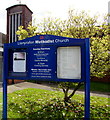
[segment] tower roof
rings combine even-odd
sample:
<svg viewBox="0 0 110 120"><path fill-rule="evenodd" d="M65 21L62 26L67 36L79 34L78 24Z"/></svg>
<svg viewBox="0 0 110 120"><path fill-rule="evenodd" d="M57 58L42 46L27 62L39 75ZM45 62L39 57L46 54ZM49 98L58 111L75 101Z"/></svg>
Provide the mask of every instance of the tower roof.
<svg viewBox="0 0 110 120"><path fill-rule="evenodd" d="M19 4L11 6L5 9L8 10L15 7L20 6L25 6L33 15L33 12L26 6L28 5L22 4Z"/></svg>

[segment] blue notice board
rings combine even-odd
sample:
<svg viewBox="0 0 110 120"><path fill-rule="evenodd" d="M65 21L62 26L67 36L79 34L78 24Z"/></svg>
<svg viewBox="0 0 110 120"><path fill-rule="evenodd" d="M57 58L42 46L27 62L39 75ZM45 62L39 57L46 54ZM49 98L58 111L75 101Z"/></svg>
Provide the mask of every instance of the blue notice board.
<svg viewBox="0 0 110 120"><path fill-rule="evenodd" d="M89 40L88 38L82 39L77 39L59 36L51 35L36 35L38 36L31 37L23 40L8 44L4 44L4 57L3 68L4 66L3 75L3 119L7 119L7 79L29 80L45 80L49 81L70 82L84 82L85 86L85 119L89 120L90 116L90 45Z"/></svg>
<svg viewBox="0 0 110 120"><path fill-rule="evenodd" d="M64 37L51 35L40 35L36 36L19 41L9 44L5 44L4 46L6 53L5 53L7 57L5 63L7 63L8 69L6 73L4 74L7 74L7 78L10 79L35 80L47 80L51 81L78 82L82 82L86 80L86 67L89 60L89 57L87 57L87 53L89 55L89 45L89 40L88 38L84 39L77 39Z"/></svg>

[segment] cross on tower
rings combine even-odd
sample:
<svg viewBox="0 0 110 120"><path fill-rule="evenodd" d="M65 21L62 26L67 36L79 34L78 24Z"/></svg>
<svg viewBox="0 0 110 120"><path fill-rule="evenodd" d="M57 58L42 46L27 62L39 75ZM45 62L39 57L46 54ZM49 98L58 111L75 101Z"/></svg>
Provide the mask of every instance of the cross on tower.
<svg viewBox="0 0 110 120"><path fill-rule="evenodd" d="M18 4L21 4L21 0L16 0L20 3Z"/></svg>

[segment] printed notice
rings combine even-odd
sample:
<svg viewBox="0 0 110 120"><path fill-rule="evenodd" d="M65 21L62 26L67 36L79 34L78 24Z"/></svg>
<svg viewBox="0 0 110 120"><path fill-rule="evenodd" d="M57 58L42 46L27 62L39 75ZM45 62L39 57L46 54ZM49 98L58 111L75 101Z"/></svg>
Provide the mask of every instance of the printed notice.
<svg viewBox="0 0 110 120"><path fill-rule="evenodd" d="M56 54L53 53L53 52L51 47L43 47L41 48L37 47L33 47L35 48L31 48L30 52L34 54L31 54L31 77L34 78L42 78L40 79L45 78L50 79L52 78L53 64L54 58L52 61L51 57Z"/></svg>
<svg viewBox="0 0 110 120"><path fill-rule="evenodd" d="M26 72L26 53L24 52L14 52L13 55L13 72Z"/></svg>
<svg viewBox="0 0 110 120"><path fill-rule="evenodd" d="M81 79L81 52L80 47L74 46L70 47L59 47L57 50L57 77L63 79Z"/></svg>

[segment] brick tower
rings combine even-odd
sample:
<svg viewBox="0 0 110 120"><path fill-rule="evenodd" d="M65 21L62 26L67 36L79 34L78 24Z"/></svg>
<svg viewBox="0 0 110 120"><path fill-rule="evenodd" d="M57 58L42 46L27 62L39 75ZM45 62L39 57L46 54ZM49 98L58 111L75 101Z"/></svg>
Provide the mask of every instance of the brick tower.
<svg viewBox="0 0 110 120"><path fill-rule="evenodd" d="M32 21L32 16L33 12L24 4L18 4L7 8L6 11L7 9L7 43L10 43L18 41L18 39L16 35L17 34L15 34L18 29L18 27L22 25L22 27L23 25L25 29L26 28L28 24L28 23Z"/></svg>

